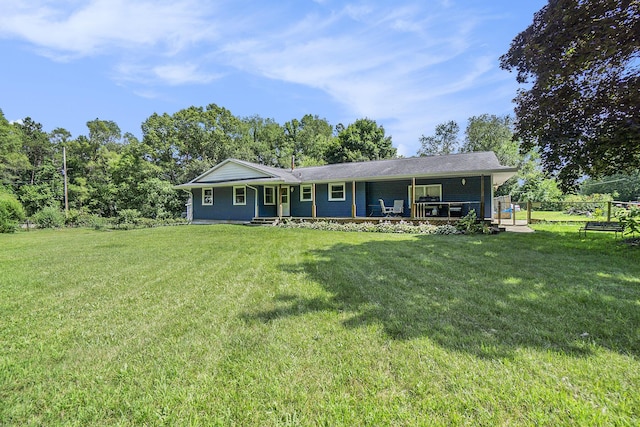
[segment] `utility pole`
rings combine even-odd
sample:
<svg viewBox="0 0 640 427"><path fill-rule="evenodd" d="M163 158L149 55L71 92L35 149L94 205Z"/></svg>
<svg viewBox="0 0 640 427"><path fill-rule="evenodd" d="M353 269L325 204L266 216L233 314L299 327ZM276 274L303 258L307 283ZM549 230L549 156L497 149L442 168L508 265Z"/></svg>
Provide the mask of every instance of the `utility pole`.
<svg viewBox="0 0 640 427"><path fill-rule="evenodd" d="M68 183L67 176L66 155L66 148L67 147L63 146L63 165L64 185L64 189L65 211L65 217L68 217L68 212L69 208L68 201Z"/></svg>

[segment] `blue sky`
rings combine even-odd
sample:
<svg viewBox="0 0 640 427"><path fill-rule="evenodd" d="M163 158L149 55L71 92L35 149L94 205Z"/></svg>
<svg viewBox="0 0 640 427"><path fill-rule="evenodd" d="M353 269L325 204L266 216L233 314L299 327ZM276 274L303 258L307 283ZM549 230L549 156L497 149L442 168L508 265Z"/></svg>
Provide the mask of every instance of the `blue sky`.
<svg viewBox="0 0 640 427"><path fill-rule="evenodd" d="M498 57L506 52L513 38L532 22L533 14L547 3L542 0L364 0L360 1L314 0L172 0L168 1L132 0L0 0L0 107L9 121L29 116L42 124L46 132L62 126L76 137L87 133L86 122L96 118L115 121L123 131L141 137L140 124L153 113L173 113L184 108L214 103L241 117L257 115L282 123L309 113L328 119L332 125L353 123L358 118L368 117L383 126L401 155L412 156L418 151L420 135L433 135L436 124L455 119L464 130L468 117L485 113L511 114L517 87L514 75L500 69Z"/></svg>

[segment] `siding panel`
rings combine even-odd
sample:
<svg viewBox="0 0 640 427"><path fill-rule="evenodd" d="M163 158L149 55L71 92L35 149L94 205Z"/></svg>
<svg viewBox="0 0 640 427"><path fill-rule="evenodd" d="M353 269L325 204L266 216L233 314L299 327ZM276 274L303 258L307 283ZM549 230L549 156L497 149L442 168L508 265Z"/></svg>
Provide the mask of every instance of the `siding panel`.
<svg viewBox="0 0 640 427"><path fill-rule="evenodd" d="M263 173L232 162L230 162L225 164L196 181L201 183L226 181L269 177L269 175Z"/></svg>
<svg viewBox="0 0 640 427"><path fill-rule="evenodd" d="M233 191L232 187L216 187L214 190L214 202L213 206L203 206L201 202L202 200L202 190L193 190L193 219L196 220L200 219L209 220L249 221L253 218L255 210L255 191L247 187L246 196L247 205L237 206L233 205Z"/></svg>

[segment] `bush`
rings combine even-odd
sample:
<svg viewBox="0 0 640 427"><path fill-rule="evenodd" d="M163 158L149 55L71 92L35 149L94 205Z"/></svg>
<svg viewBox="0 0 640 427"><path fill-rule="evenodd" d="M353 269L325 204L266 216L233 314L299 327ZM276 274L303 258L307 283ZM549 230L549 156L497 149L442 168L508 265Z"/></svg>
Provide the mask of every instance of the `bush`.
<svg viewBox="0 0 640 427"><path fill-rule="evenodd" d="M15 196L11 194L0 192L0 233L8 233L15 232L19 225L19 223L25 219L25 213L22 205Z"/></svg>
<svg viewBox="0 0 640 427"><path fill-rule="evenodd" d="M566 196L563 205L565 213L569 214L591 216L603 216L606 212L608 202L613 201L613 196L609 194L602 194L595 193L588 195L570 195Z"/></svg>
<svg viewBox="0 0 640 427"><path fill-rule="evenodd" d="M134 209L126 209L119 211L116 221L117 227L125 229L134 228L142 222L142 215L138 210Z"/></svg>
<svg viewBox="0 0 640 427"><path fill-rule="evenodd" d="M633 207L628 210L619 211L617 216L621 225L623 226L624 234L633 234L640 233L640 208Z"/></svg>
<svg viewBox="0 0 640 427"><path fill-rule="evenodd" d="M33 221L41 228L59 228L65 226L65 214L55 207L49 206L43 208L39 211L33 216Z"/></svg>
<svg viewBox="0 0 640 427"><path fill-rule="evenodd" d="M355 223L348 222L346 223L340 223L329 221L313 221L309 222L303 221L296 222L294 221L284 220L277 225L284 228L299 228L332 231L360 232L395 233L418 234L459 234L458 230L452 225L435 226L430 224L421 224L415 225L409 222L402 221L398 222L385 222L375 223L371 222Z"/></svg>
<svg viewBox="0 0 640 427"><path fill-rule="evenodd" d="M477 220L477 216L475 210L471 209L468 214L461 218L456 225L456 228L461 232L467 234L488 233L488 228L484 223Z"/></svg>
<svg viewBox="0 0 640 427"><path fill-rule="evenodd" d="M444 225L438 226L434 232L434 234L444 235L459 234L460 234L460 232L455 226L448 224Z"/></svg>

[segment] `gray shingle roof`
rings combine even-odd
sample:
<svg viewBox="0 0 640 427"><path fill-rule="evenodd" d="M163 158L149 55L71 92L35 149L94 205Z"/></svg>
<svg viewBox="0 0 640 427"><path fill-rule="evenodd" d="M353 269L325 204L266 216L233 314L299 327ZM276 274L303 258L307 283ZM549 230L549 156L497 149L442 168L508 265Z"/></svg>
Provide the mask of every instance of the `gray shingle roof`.
<svg viewBox="0 0 640 427"><path fill-rule="evenodd" d="M215 182L219 185L268 182L290 184L338 181L395 179L417 177L432 177L465 176L484 174L494 174L494 181L499 185L514 174L518 169L501 165L493 152L472 152L448 155L404 158L384 160L337 164L309 167L303 167L292 170L271 167L234 159L227 160L251 169L260 171L271 177L263 176L235 181ZM199 177L190 182L175 187L184 189L204 186L206 183ZM217 166L200 176L202 177L214 170Z"/></svg>
<svg viewBox="0 0 640 427"><path fill-rule="evenodd" d="M326 181L338 179L364 179L369 178L373 179L390 178L463 175L506 171L515 171L515 169L501 165L493 152L473 152L457 154L436 156L416 157L374 161L338 164L304 168L293 171L294 175L304 181Z"/></svg>

